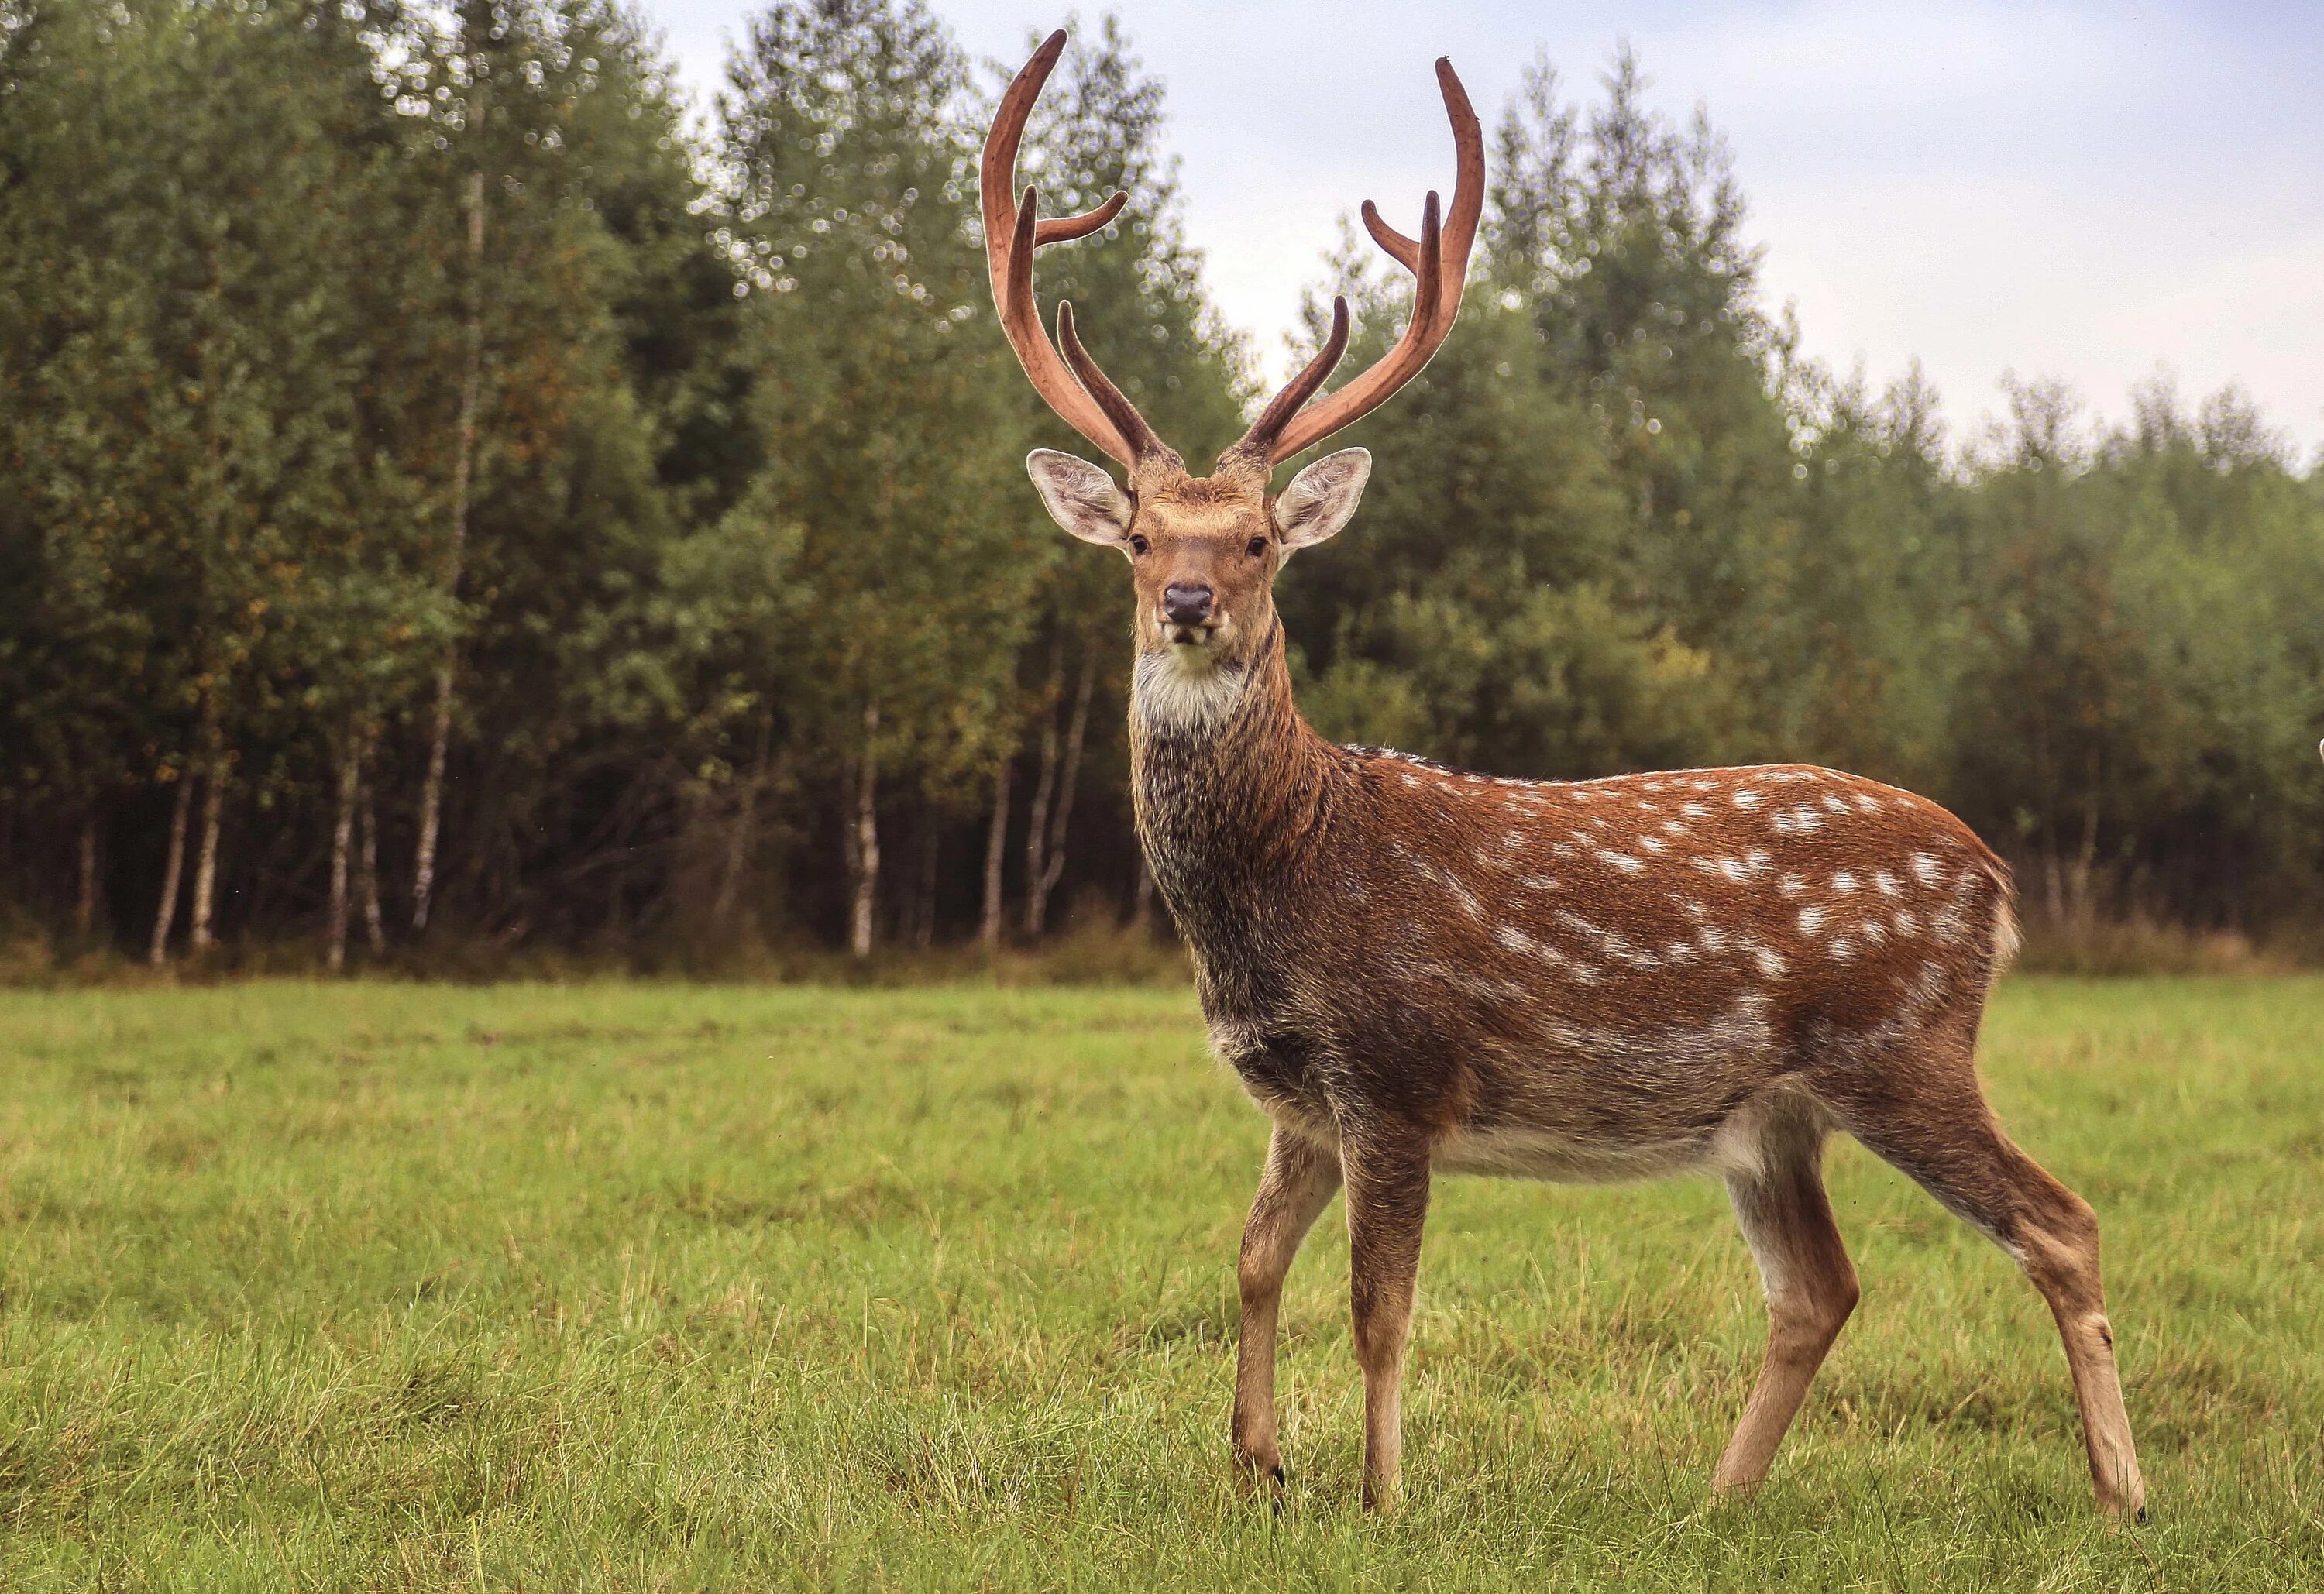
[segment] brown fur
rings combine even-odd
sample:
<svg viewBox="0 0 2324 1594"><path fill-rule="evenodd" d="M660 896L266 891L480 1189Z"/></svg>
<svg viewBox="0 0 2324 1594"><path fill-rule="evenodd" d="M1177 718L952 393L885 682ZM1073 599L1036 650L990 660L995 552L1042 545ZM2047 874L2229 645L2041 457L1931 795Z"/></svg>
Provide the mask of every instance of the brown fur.
<svg viewBox="0 0 2324 1594"><path fill-rule="evenodd" d="M1139 832L1157 880L1188 937L1213 1045L1277 1128L1239 1268L1244 1316L1234 1424L1235 1451L1261 1474L1280 1474L1271 1396L1276 1301L1300 1238L1344 1181L1353 1254L1352 1306L1367 1392L1366 1498L1388 1498L1397 1470L1397 1387L1431 1176L1445 1170L1599 1180L1707 1167L1722 1173L1766 1283L1772 1328L1766 1363L1713 1486L1744 1489L1758 1481L1858 1294L1817 1171L1824 1136L1843 1127L2011 1252L2053 1306L2072 1366L2098 1495L2110 1509L2135 1512L2144 1497L2113 1362L2089 1208L2008 1143L1983 1103L1970 1056L1997 955L2014 936L2006 869L1963 824L1925 798L1838 771L1789 764L1534 783L1461 772L1396 753L1326 743L1296 713L1269 585L1282 560L1263 503L1250 493L1185 479L1143 487L1133 524L1139 665L1131 738ZM1232 685L1231 710L1192 723L1158 708L1178 654L1197 655L1194 675ZM1216 594L1207 648L1174 647L1159 594L1194 582Z"/></svg>

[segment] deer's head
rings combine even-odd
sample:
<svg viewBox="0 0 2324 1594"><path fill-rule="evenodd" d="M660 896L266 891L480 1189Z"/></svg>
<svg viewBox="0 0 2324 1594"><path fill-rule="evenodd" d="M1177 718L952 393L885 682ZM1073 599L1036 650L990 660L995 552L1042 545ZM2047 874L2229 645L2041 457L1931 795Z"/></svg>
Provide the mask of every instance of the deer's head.
<svg viewBox="0 0 2324 1594"><path fill-rule="evenodd" d="M1047 40L1004 94L984 147L981 173L982 217L992 289L1002 325L1032 383L1056 413L1124 470L1126 487L1103 467L1051 449L1033 452L1028 468L1051 515L1074 537L1121 550L1130 558L1136 594L1139 678L1199 684L1239 673L1272 638L1271 580L1291 553L1336 534L1352 516L1371 468L1366 450L1342 449L1305 466L1277 493L1268 491L1275 466L1376 408L1423 368L1452 329L1483 202L1483 149L1479 123L1447 60L1435 66L1458 151L1458 176L1450 214L1440 221L1437 194L1428 193L1416 241L1389 228L1369 200L1360 214L1373 238L1417 279L1413 314L1399 340L1376 365L1310 407L1347 346L1350 327L1346 299L1335 299L1332 332L1313 361L1278 393L1208 476L1195 477L1096 364L1076 337L1071 304L1058 305L1056 345L1051 345L1035 308L1031 263L1039 245L1083 237L1110 223L1127 201L1120 192L1081 217L1039 220L1035 189L1014 192L1015 161L1026 120L1067 38L1062 30Z"/></svg>

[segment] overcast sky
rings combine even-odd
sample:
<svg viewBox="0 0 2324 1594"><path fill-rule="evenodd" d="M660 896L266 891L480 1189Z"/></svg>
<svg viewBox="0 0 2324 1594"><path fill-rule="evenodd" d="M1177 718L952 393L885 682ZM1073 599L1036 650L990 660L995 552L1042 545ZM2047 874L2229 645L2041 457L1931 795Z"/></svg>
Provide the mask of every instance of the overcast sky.
<svg viewBox="0 0 2324 1594"><path fill-rule="evenodd" d="M1303 286L1319 279L1341 216L1369 197L1409 233L1425 189L1452 189L1452 153L1429 63L1450 53L1489 129L1527 61L1544 47L1571 88L1591 94L1618 39L1636 46L1659 103L1681 116L1702 102L1733 145L1773 307L1795 300L1809 352L1884 383L1918 355L1942 392L1957 436L1997 408L2002 372L2065 378L2102 414L2123 414L2131 384L2167 367L2190 399L2239 380L2304 458L2324 443L2324 4L2039 5L1932 0L1886 5L1655 0L1415 5L1409 0L1126 0L1118 7L1147 66L1167 82L1172 145L1182 157L1189 239L1205 253L1211 292L1277 374ZM691 85L714 90L752 0L643 0ZM969 51L1020 64L1031 33L1065 20L1021 0L934 0Z"/></svg>

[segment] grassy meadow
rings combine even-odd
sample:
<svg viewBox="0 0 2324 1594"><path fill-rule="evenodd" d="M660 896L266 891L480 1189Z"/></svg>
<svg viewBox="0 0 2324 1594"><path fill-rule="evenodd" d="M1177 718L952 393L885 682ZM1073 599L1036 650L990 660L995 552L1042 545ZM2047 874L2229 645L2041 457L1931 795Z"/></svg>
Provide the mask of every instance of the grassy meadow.
<svg viewBox="0 0 2324 1594"><path fill-rule="evenodd" d="M2096 1204L2153 1520L2122 1532L2093 1513L2061 1356L2042 1304L2002 1256L1857 1147L1835 1146L1831 1184L1866 1295L1758 1498L1712 1506L1704 1483L1755 1370L1765 1323L1755 1276L1714 1184L1567 1189L1465 1180L1440 1184L1425 1257L1407 1410L1405 1508L1386 1520L1356 1510L1360 1396L1345 1321L1346 1249L1334 1206L1290 1280L1282 1382L1292 1497L1280 1515L1244 1493L1227 1463L1234 1248L1265 1126L1206 1055L1185 990L254 984L0 997L0 1588L1719 1588L2278 1589L2324 1584L2324 979L2072 982L2024 977L1998 993L1984 1056L1994 1096L2018 1138Z"/></svg>

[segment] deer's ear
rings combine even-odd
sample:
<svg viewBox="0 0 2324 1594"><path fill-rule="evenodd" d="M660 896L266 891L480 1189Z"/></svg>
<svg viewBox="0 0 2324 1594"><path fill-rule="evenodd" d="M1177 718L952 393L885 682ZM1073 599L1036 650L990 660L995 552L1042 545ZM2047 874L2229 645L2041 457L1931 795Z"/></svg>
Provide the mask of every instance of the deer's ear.
<svg viewBox="0 0 2324 1594"><path fill-rule="evenodd" d="M1307 547L1328 539L1342 529L1355 511L1372 467L1370 451L1359 447L1339 450L1306 466L1296 475L1274 502L1273 514L1285 550Z"/></svg>
<svg viewBox="0 0 2324 1594"><path fill-rule="evenodd" d="M1132 503L1106 470L1073 456L1049 449L1037 449L1028 456L1027 469L1049 513L1063 530L1080 539L1105 546L1125 546L1134 511Z"/></svg>

